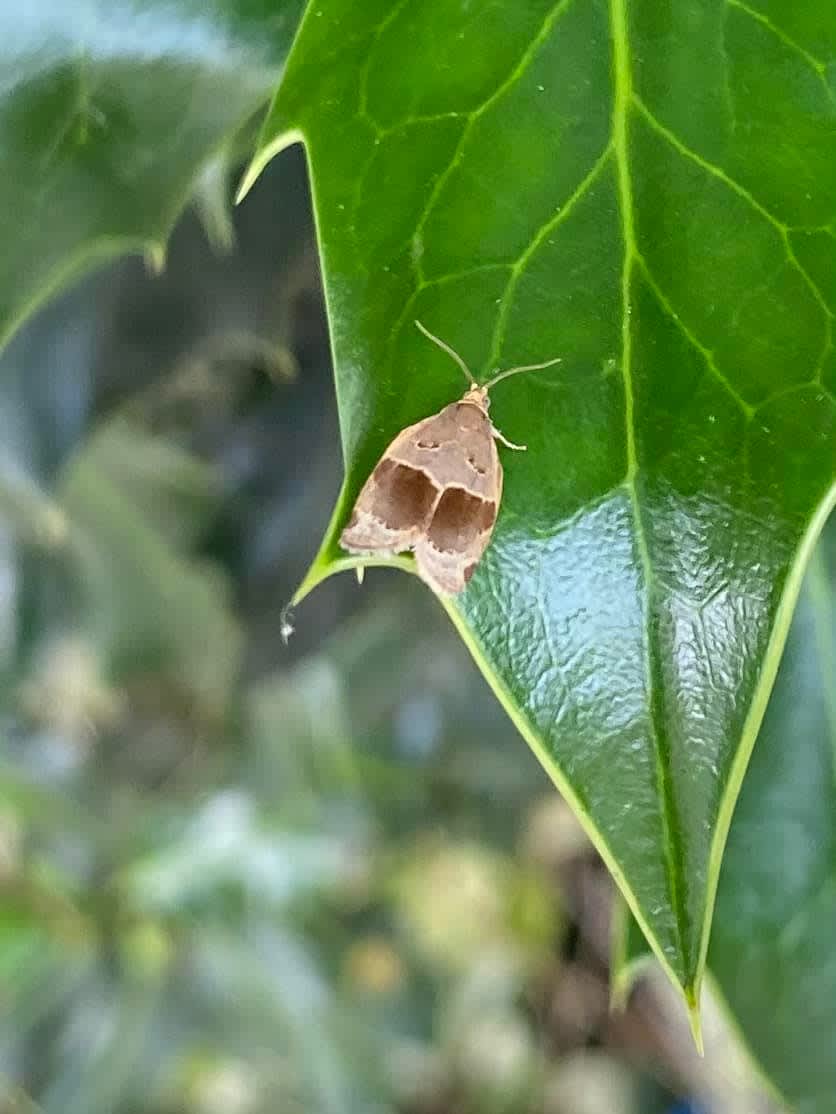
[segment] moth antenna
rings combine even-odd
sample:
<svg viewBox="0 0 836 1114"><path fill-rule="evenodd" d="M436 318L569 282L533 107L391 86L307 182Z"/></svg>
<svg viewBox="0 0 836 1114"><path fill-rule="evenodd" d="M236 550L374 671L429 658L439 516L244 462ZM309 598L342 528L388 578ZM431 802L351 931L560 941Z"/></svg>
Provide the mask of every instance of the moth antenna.
<svg viewBox="0 0 836 1114"><path fill-rule="evenodd" d="M526 365L515 367L499 372L483 385L484 389L491 389L495 384L504 379L519 373L541 370L553 366L562 361L561 356L548 361L531 365Z"/></svg>
<svg viewBox="0 0 836 1114"><path fill-rule="evenodd" d="M415 324L422 333L450 356L459 366L472 386L477 386L476 380L465 362L459 354L451 347L432 333L419 321L415 319Z"/></svg>

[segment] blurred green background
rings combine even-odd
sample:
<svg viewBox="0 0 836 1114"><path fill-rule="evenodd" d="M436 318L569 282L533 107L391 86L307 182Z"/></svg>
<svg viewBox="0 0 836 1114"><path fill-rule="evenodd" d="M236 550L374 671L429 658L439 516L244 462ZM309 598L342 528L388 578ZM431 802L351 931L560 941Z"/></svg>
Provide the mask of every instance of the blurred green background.
<svg viewBox="0 0 836 1114"><path fill-rule="evenodd" d="M439 1114L516 1111L545 1114L758 1114L774 1110L710 1002L706 1002L707 1057L695 1056L682 1006L658 980L641 986L622 1013L609 1011L611 882L568 811L482 681L440 608L417 582L397 573L334 578L299 609L290 643L280 637L282 609L311 559L338 488L341 464L327 338L302 156L289 150L270 167L228 229L215 205L189 211L174 237L166 271L155 278L140 260L125 261L87 279L32 320L0 357L0 667L3 677L0 773L0 1112L60 1114Z"/></svg>

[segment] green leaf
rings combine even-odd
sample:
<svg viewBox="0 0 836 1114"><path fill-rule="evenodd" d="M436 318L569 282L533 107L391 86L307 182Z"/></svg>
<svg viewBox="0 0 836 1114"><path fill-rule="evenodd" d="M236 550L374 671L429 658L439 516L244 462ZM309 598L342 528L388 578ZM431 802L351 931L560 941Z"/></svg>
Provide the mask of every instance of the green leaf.
<svg viewBox="0 0 836 1114"><path fill-rule="evenodd" d="M812 556L783 659L732 824L720 880L709 962L714 981L754 1058L797 1114L830 1114L836 1104L836 1065L832 1056L836 1032L836 975L833 934L836 912L836 701L832 684L836 671L836 523L833 519ZM635 921L625 919L618 927L615 992L621 999L651 956Z"/></svg>
<svg viewBox="0 0 836 1114"><path fill-rule="evenodd" d="M813 556L782 666L735 815L719 886L718 911L709 954L710 967L755 1057L798 1114L829 1114L836 1106L836 969L833 927L836 922L836 642L836 525L834 521Z"/></svg>
<svg viewBox="0 0 836 1114"><path fill-rule="evenodd" d="M118 5L105 0L35 0L25 6L0 5L0 243L0 339L5 339L20 320L52 290L95 259L133 249L146 250L155 261L162 262L166 239L199 174L271 93L301 13L302 0L215 0L197 5L188 0L146 0Z"/></svg>
<svg viewBox="0 0 836 1114"><path fill-rule="evenodd" d="M139 671L167 669L196 704L195 711L210 721L223 715L240 665L242 637L230 605L229 587L219 570L190 558L187 549L215 512L219 493L208 466L173 446L115 419L98 431L72 460L61 478L58 493L67 524L66 556L83 600L84 625L113 676L123 678Z"/></svg>
<svg viewBox="0 0 836 1114"><path fill-rule="evenodd" d="M808 550L834 497L834 273L836 11L813 0L787 5L648 0L482 0L472 3L319 0L308 8L245 188L272 154L301 136L310 161L334 351L346 478L329 530L298 598L330 573L362 563L341 553L337 539L362 484L394 434L461 395L462 375L412 326L416 317L458 350L483 380L493 368L563 357L557 368L504 382L493 392L493 420L529 452L504 454L507 484L496 534L467 591L446 606L507 711L586 824L664 966L695 1009L729 818L776 670Z"/></svg>

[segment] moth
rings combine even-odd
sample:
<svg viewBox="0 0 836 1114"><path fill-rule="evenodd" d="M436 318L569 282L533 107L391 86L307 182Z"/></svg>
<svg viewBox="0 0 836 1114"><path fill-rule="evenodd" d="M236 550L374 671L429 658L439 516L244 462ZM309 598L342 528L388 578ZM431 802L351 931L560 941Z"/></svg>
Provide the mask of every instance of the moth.
<svg viewBox="0 0 836 1114"><path fill-rule="evenodd" d="M502 370L482 385L477 382L462 357L416 320L417 328L455 361L470 384L461 399L448 405L436 414L404 429L389 445L360 492L349 521L340 538L341 547L353 554L388 556L413 551L420 576L439 594L454 595L462 591L472 576L491 539L502 496L503 473L496 442L519 452L527 447L510 442L491 424L489 390L498 382L513 375L554 366L560 359Z"/></svg>

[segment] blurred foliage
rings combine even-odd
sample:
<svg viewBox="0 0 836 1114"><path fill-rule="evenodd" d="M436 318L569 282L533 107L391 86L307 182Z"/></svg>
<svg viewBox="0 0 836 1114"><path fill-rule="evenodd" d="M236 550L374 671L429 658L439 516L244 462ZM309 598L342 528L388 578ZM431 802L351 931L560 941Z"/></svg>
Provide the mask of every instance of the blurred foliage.
<svg viewBox="0 0 836 1114"><path fill-rule="evenodd" d="M370 573L362 594L348 577L324 587L287 650L278 638L280 611L309 554L339 473L325 331L317 290L301 165L291 157L266 176L237 225L238 251L224 260L212 256L193 217L177 232L167 275L154 280L130 262L88 282L34 320L2 357L0 487L5 511L0 539L0 657L3 675L0 768L0 1065L2 1114L294 1114L434 1114L530 1110L544 1114L661 1114L701 1087L678 1053L655 1049L642 1015L609 1016L606 991L609 883L576 823L489 694L453 630L417 583ZM44 362L56 377L29 374Z"/></svg>
<svg viewBox="0 0 836 1114"><path fill-rule="evenodd" d="M0 129L3 173L0 178L0 339L4 343L20 322L57 289L93 263L129 251L145 251L159 269L164 262L168 235L195 187L212 236L220 244L229 240L229 223L219 218L218 190L237 151L248 152L252 143L252 119L270 96L280 74L304 6L303 0L214 0L204 5L185 0L141 0L127 5L95 0L76 5L62 0L30 0L24 8L0 4Z"/></svg>

